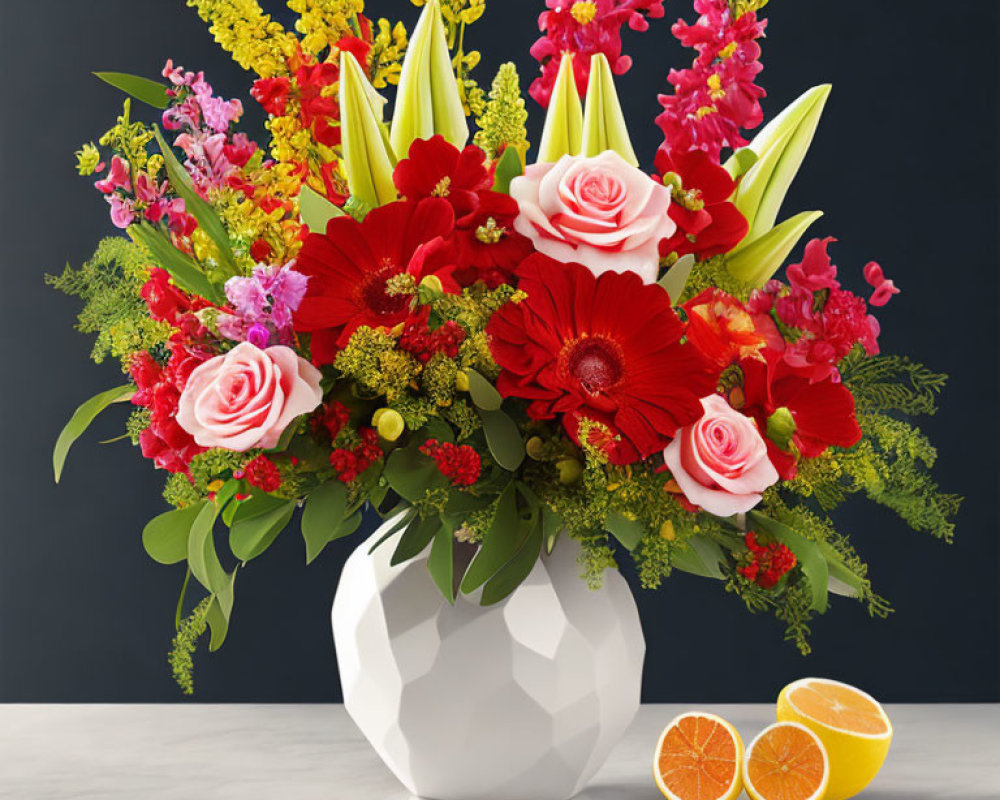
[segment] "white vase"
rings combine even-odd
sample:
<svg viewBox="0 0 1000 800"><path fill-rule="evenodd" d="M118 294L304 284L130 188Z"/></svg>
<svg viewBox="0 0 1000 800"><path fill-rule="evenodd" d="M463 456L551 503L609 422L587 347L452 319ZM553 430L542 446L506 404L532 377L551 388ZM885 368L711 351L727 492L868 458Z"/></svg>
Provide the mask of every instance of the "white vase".
<svg viewBox="0 0 1000 800"><path fill-rule="evenodd" d="M444 601L425 568L428 552L402 565L389 566L398 533L369 555L369 549L383 534L378 531L348 558L333 603L333 631L346 709L384 762L411 793L434 800L566 800L581 791L601 766L638 711L645 645L635 601L624 579L616 571L605 571L603 588L592 591L580 577L579 544L561 536L552 555L541 558L523 584L503 602L485 608L475 595L459 597L453 606Z"/></svg>

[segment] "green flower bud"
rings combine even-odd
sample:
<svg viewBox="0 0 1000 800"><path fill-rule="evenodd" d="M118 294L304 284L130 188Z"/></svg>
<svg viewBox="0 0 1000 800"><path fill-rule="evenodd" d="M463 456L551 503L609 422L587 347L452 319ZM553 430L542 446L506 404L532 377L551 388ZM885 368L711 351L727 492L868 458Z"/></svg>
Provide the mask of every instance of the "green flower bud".
<svg viewBox="0 0 1000 800"><path fill-rule="evenodd" d="M394 442L400 437L405 429L405 423L402 416L397 411L387 408L381 408L374 413L372 421L376 428L380 437L387 441Z"/></svg>
<svg viewBox="0 0 1000 800"><path fill-rule="evenodd" d="M785 452L790 451L791 441L796 431L797 427L791 412L787 407L780 407L770 415L767 421L766 432L769 439Z"/></svg>
<svg viewBox="0 0 1000 800"><path fill-rule="evenodd" d="M579 461L573 458L567 458L559 461L556 465L559 473L559 480L562 484L569 485L577 482L583 474L583 466Z"/></svg>

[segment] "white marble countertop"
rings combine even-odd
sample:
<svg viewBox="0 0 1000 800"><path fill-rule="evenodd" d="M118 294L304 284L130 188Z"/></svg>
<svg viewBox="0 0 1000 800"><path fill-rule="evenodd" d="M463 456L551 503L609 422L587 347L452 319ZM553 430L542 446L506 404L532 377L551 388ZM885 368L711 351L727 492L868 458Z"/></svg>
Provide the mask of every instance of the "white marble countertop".
<svg viewBox="0 0 1000 800"><path fill-rule="evenodd" d="M196 705L0 705L0 798L15 800L174 800L411 800L368 747L340 705ZM1000 705L897 705L886 707L895 727L895 741L884 769L863 796L867 800L908 800L950 798L993 800L1000 798ZM660 796L651 778L651 755L661 728L675 715L694 706L645 705L622 743L579 800L655 800ZM748 741L774 717L773 705L712 705L701 707L728 718Z"/></svg>

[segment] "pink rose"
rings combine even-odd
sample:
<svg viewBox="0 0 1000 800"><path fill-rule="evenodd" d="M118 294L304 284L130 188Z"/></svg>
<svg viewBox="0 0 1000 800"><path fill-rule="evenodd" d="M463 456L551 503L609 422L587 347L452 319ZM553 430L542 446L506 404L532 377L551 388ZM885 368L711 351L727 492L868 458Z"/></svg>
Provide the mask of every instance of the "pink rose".
<svg viewBox="0 0 1000 800"><path fill-rule="evenodd" d="M701 399L705 414L695 423L681 430L663 452L666 465L687 499L713 515L727 516L748 511L762 500L761 492L776 482L779 476L767 455L767 447L754 421L735 410L718 394Z"/></svg>
<svg viewBox="0 0 1000 800"><path fill-rule="evenodd" d="M564 263L576 262L588 267L596 276L606 272L635 272L647 283L656 282L659 265L659 242L675 234L676 224L666 215L671 199L670 189L629 164L613 151L606 151L597 157L564 156L556 163L540 163L528 166L524 175L511 181L510 194L519 204L519 214L514 223L515 230L530 239L538 251Z"/></svg>
<svg viewBox="0 0 1000 800"><path fill-rule="evenodd" d="M322 402L321 373L289 347L277 346L261 349L245 341L226 354L212 358L193 370L181 394L177 415L177 423L193 437L196 443L204 447L217 447L242 452L254 447L271 448L276 446L281 435L294 418L315 409Z"/></svg>

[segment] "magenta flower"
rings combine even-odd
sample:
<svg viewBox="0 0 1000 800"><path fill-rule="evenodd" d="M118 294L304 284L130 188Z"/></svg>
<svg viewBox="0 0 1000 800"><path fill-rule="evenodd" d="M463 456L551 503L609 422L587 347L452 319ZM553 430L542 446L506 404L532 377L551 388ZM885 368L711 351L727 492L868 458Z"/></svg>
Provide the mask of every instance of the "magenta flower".
<svg viewBox="0 0 1000 800"><path fill-rule="evenodd" d="M259 346L261 341L268 343L290 344L293 340L292 327L292 314L299 306L306 292L308 277L296 271L289 264L281 267L259 265L254 268L251 277L235 277L228 280L224 289L234 314L220 314L217 322L219 331L226 338L236 341L251 341Z"/></svg>
<svg viewBox="0 0 1000 800"><path fill-rule="evenodd" d="M101 180L96 181L94 185L102 193L108 195L112 193L117 189L121 189L126 192L131 192L131 186L130 170L128 162L116 155L112 157L111 165L105 178Z"/></svg>

